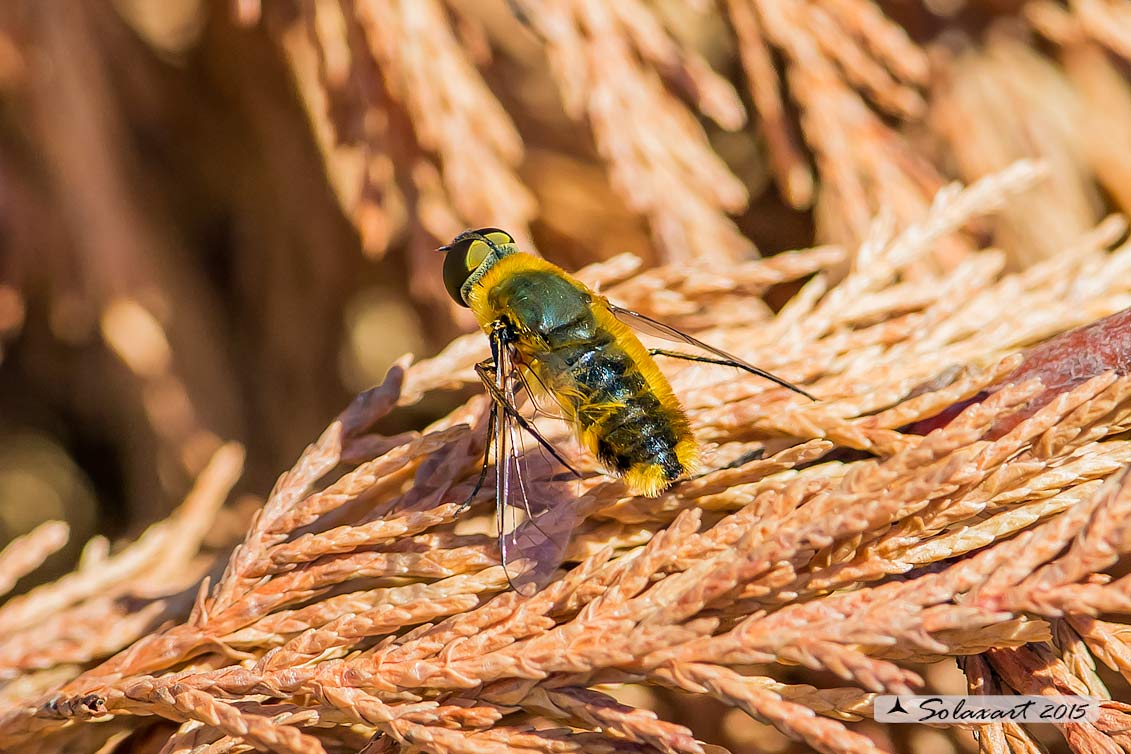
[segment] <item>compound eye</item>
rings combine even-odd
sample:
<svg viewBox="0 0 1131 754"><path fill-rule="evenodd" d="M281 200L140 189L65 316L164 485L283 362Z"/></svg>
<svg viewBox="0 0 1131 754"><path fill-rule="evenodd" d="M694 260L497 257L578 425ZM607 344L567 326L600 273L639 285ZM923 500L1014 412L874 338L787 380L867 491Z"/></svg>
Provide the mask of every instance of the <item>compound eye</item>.
<svg viewBox="0 0 1131 754"><path fill-rule="evenodd" d="M461 292L469 277L486 262L498 248L515 244L511 235L497 228L483 228L478 230L462 233L448 246L442 248L446 253L443 268L444 282L449 295L462 306L469 305L464 300Z"/></svg>
<svg viewBox="0 0 1131 754"><path fill-rule="evenodd" d="M504 231L496 228L483 228L476 232L498 246L511 245L515 243L515 239L511 235Z"/></svg>
<svg viewBox="0 0 1131 754"><path fill-rule="evenodd" d="M443 277L446 289L455 302L464 307L468 306L462 297L461 290L463 285L474 271L474 267L468 267L468 256L469 248L467 244L462 243L455 246L450 250L446 252L443 265Z"/></svg>

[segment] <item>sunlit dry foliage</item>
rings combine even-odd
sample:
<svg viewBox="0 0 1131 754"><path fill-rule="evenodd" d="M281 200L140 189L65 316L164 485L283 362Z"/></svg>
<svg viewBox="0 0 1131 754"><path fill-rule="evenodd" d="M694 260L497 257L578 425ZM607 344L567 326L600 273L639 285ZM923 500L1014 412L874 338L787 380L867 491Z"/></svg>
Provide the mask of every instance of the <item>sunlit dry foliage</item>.
<svg viewBox="0 0 1131 754"><path fill-rule="evenodd" d="M9 0L0 17L0 544L0 751L711 751L827 751L1006 752L1131 750L1124 708L1113 703L1097 724L1047 731L1007 724L971 731L886 729L867 718L877 691L1080 693L1129 699L1126 533L1128 257L1121 214L1131 212L1131 17L1126 0L624 0ZM531 600L512 593L498 562L487 492L460 514L483 450L484 397L467 400L486 343L443 293L434 247L465 227L502 226L624 304L693 332L813 390L818 404L713 367L665 365L707 448L707 473L654 500L635 500L579 457L584 479L563 484L538 453L529 454L530 485L556 527L576 529L565 559L513 563L511 575L545 585ZM262 500L260 496L351 395L378 381L398 358L383 386L358 398ZM564 426L543 427L572 456L576 446Z"/></svg>
<svg viewBox="0 0 1131 754"><path fill-rule="evenodd" d="M376 253L388 244L390 222L401 210L388 144L410 138L419 149L403 172L421 201L420 221L437 237L446 237L484 217L522 232L535 211L510 168L520 157L521 138L473 65L494 43L506 47L461 12L467 4L453 3L451 15L440 0L409 4L353 0L299 5L296 15L273 14L315 123L340 197ZM745 210L749 191L713 149L696 114L731 132L746 126L747 115L734 85L717 73L677 29L709 14L702 4L662 11L637 0L611 4L580 0L551 3L516 1L509 4L520 21L496 27L496 35L533 37L539 43L566 115L587 125L615 186L632 209L647 216L661 251L667 259L732 260L748 256L753 248L727 215ZM875 210L886 205L904 220L919 213L942 182L938 175L870 105L898 118L919 119L927 107L919 90L928 80L927 54L868 0L839 0L835 2L733 0L726 5L751 98L760 117L776 182L790 205L804 209L813 202L816 183L798 140L799 127L788 118L771 53L776 49L784 56L790 92L802 111L801 128L821 170L827 234L831 240L860 241ZM471 26L460 47L455 29Z"/></svg>
<svg viewBox="0 0 1131 754"><path fill-rule="evenodd" d="M704 752L717 734L634 705L638 688L674 691L734 708L821 752L869 752L899 749L883 728L867 722L873 694L935 687L931 668L959 663L971 693L1086 694L1112 698L1096 662L1123 676L1113 691L1124 694L1131 676L1131 629L1116 616L1131 611L1131 581L1119 564L1131 549L1130 380L1127 376L1131 246L1114 247L1126 226L1113 217L1023 273L1007 273L1001 251L974 252L946 272L902 280L940 238L1043 178L1034 165L1019 163L962 191L946 187L920 221L898 233L878 222L839 283L826 275L846 258L835 246L803 250L734 266L725 276L693 264L643 271L627 256L585 269L581 275L617 301L684 325L802 385L822 398L813 404L783 389L699 364L670 372L708 453L707 471L653 500L626 498L621 483L593 471L562 489L531 454L530 495L577 519L566 563L530 598L509 589L487 521L493 508L486 495L460 516L483 449L484 398L479 396L424 431L386 437L370 432L372 422L432 391L468 383L486 345L480 335L458 339L435 358L396 366L382 385L359 396L279 480L238 547L216 560L201 539L239 469L240 453L228 446L214 457L177 513L113 556L91 544L78 571L0 606L0 748L7 750L109 750L314 752L629 751ZM1095 723L1063 725L1058 731L1073 752L1130 751L1128 708L1112 703ZM0 556L1 578L17 578L60 541L51 527L14 543ZM1035 750L1034 730L1003 722L978 731L986 752ZM758 295L769 286L815 273L777 315L760 307ZM966 408L926 436L900 430L964 402ZM969 746L968 732L950 728L951 746ZM1102 324L1068 335L1063 332L1099 319Z"/></svg>

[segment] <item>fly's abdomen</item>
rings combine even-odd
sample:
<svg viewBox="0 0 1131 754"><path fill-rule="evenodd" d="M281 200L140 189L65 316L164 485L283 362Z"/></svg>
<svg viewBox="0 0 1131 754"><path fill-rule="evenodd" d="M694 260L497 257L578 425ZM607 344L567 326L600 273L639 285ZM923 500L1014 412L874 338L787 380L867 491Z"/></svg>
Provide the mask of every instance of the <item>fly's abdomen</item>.
<svg viewBox="0 0 1131 754"><path fill-rule="evenodd" d="M654 496L693 469L697 449L685 415L663 381L661 391L656 390L655 379L664 380L646 353L643 360L633 357L614 332L597 327L590 337L564 339L552 344L547 361L555 362L556 386L559 395L568 397L582 440L607 469L621 475L633 493ZM647 369L657 370L650 376Z"/></svg>

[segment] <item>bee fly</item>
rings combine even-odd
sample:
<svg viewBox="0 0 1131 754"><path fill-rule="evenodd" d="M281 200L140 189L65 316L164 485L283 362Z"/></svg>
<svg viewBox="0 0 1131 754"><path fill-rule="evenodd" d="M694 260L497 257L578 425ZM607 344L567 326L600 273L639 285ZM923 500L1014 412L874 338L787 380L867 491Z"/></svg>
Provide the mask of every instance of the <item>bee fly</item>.
<svg viewBox="0 0 1131 754"><path fill-rule="evenodd" d="M492 401L488 421L488 439L482 469L469 503L485 482L492 443L496 454L496 504L503 566L507 564L506 538L502 533L504 506L510 503L513 442L507 451L514 424L525 430L567 468L574 469L515 407L516 390L534 383L555 400L583 444L610 473L622 477L630 493L653 497L696 470L700 452L685 412L652 357L663 356L736 368L769 380L812 399L811 395L789 382L662 323L613 304L553 264L519 250L513 236L495 227L461 232L444 250L443 278L449 293L458 304L470 308L490 342L491 357L474 367ZM694 347L710 355L699 355L643 346L633 330Z"/></svg>

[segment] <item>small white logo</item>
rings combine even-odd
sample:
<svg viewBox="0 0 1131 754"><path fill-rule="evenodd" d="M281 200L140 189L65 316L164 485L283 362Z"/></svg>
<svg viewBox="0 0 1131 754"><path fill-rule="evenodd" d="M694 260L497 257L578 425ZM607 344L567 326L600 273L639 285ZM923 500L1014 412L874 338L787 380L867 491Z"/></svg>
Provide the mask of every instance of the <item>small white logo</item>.
<svg viewBox="0 0 1131 754"><path fill-rule="evenodd" d="M1094 722L1099 714L1101 700L1085 696L959 695L881 695L874 700L875 721L890 723L972 724L999 722L1042 723Z"/></svg>

